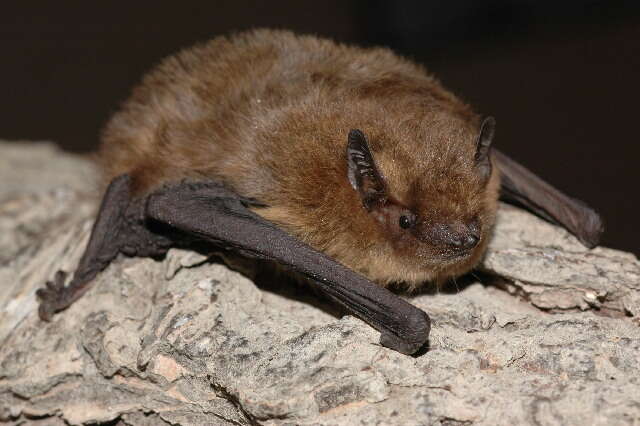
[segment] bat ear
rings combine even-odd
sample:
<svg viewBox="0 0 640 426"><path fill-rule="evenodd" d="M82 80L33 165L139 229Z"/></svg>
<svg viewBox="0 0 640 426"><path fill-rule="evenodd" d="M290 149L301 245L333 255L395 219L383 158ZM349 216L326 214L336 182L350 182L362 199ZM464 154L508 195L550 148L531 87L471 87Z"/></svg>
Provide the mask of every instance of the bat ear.
<svg viewBox="0 0 640 426"><path fill-rule="evenodd" d="M375 164L373 157L369 148L367 139L363 132L356 129L349 131L347 147L348 177L349 181L354 189L359 192L365 207L369 210L376 203L384 200L386 196L384 181Z"/></svg>
<svg viewBox="0 0 640 426"><path fill-rule="evenodd" d="M495 131L495 119L492 117L487 117L483 120L476 144L475 163L478 171L485 179L489 177L491 173L491 162L489 157L491 145Z"/></svg>

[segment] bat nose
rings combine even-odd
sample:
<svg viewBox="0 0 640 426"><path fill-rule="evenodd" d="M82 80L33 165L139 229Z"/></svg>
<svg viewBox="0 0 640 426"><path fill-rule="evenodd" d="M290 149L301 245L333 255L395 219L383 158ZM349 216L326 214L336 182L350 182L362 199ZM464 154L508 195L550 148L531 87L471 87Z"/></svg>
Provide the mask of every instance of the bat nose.
<svg viewBox="0 0 640 426"><path fill-rule="evenodd" d="M461 223L455 223L453 224L445 225L443 228L442 237L443 243L451 249L461 252L468 251L472 249L478 245L480 238L479 228L476 226L471 226Z"/></svg>
<svg viewBox="0 0 640 426"><path fill-rule="evenodd" d="M473 233L468 233L464 234L459 234L452 237L451 241L451 245L456 248L462 250L469 250L477 246L479 240L479 236Z"/></svg>
<svg viewBox="0 0 640 426"><path fill-rule="evenodd" d="M461 222L446 224L428 224L418 227L417 231L415 235L424 242L437 246L446 251L452 251L461 254L469 251L478 245L481 237L480 227L474 223L470 224L466 224Z"/></svg>

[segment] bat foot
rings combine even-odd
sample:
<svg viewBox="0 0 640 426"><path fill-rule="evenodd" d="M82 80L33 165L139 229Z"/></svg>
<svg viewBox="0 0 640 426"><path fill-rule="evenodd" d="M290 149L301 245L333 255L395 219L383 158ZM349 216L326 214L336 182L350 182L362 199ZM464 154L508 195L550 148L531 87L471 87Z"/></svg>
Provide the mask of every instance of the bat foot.
<svg viewBox="0 0 640 426"><path fill-rule="evenodd" d="M61 270L56 272L53 280L47 282L44 288L41 288L36 291L36 295L40 300L40 305L38 311L39 317L44 321L49 322L55 313L68 307L74 301L73 293L69 287L65 287L65 282L67 277L67 273Z"/></svg>

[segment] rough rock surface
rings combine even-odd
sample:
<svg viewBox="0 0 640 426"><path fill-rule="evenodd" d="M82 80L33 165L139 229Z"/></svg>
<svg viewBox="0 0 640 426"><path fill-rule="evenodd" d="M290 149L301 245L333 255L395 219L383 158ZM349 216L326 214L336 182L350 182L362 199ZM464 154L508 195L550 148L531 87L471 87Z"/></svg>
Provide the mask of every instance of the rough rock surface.
<svg viewBox="0 0 640 426"><path fill-rule="evenodd" d="M51 144L4 144L0 144L0 420L11 423L74 424L105 422L124 425L179 424L350 425L354 424L441 425L584 424L595 425L638 424L640 417L640 264L634 256L605 248L586 250L571 235L526 213L506 206L501 209L495 237L478 276L483 283L460 280L457 287L410 297L411 302L428 312L434 321L429 349L412 358L379 346L377 332L353 317L337 318L321 304L299 294L300 290L280 291L277 285L262 289L241 274L194 252L172 250L164 261L120 257L97 278L95 285L80 301L45 325L37 318L34 292L59 269L72 271L86 243L99 194L94 191L95 172L87 160L58 152Z"/></svg>

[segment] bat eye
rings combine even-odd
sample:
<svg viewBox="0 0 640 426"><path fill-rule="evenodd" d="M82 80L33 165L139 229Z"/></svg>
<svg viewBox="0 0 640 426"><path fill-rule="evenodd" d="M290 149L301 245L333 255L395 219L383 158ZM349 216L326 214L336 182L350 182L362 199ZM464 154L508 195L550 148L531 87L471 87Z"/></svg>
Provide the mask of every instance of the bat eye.
<svg viewBox="0 0 640 426"><path fill-rule="evenodd" d="M414 224L414 218L406 215L402 215L399 219L399 226L404 229L408 229L412 227Z"/></svg>

